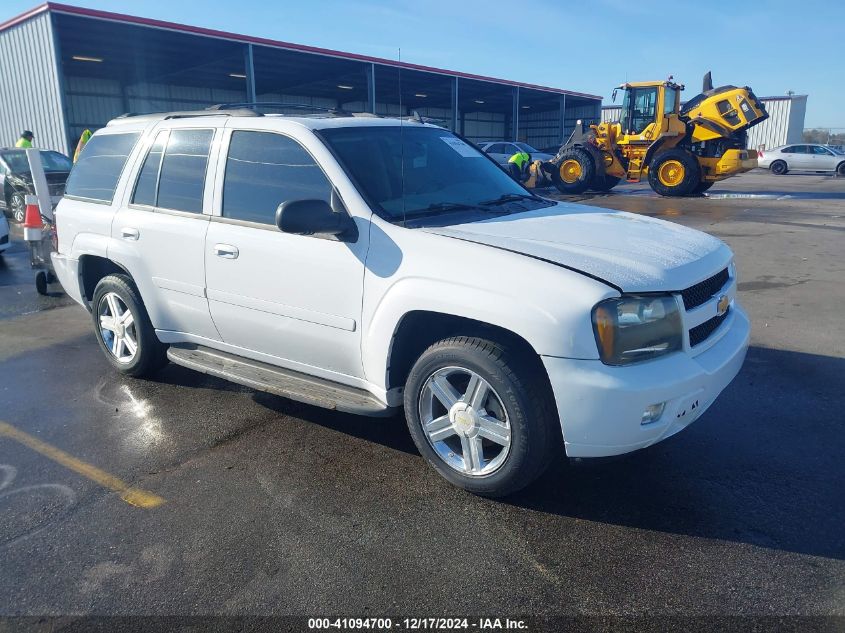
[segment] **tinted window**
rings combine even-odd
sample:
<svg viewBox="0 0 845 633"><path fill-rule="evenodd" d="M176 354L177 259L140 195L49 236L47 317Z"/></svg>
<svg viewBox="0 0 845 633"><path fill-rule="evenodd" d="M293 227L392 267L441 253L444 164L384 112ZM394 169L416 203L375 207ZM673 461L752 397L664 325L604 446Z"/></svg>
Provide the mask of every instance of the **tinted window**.
<svg viewBox="0 0 845 633"><path fill-rule="evenodd" d="M72 164L69 158L57 152L51 151L41 151L40 154L42 165L46 173L55 172L70 171ZM28 160L24 150L11 150L0 155L10 166L14 173L29 173L30 171Z"/></svg>
<svg viewBox="0 0 845 633"><path fill-rule="evenodd" d="M832 154L828 150L823 147L819 146L812 146L813 154L814 152L816 155L829 156Z"/></svg>
<svg viewBox="0 0 845 633"><path fill-rule="evenodd" d="M133 203L152 206L156 206L156 199L158 180L161 162L168 135L168 131L162 131L157 136L145 160L137 181L132 199Z"/></svg>
<svg viewBox="0 0 845 633"><path fill-rule="evenodd" d="M526 143L519 142L515 144L520 150L530 154L539 152L538 150Z"/></svg>
<svg viewBox="0 0 845 633"><path fill-rule="evenodd" d="M783 153L795 153L795 146L789 146L784 148L780 151Z"/></svg>
<svg viewBox="0 0 845 633"><path fill-rule="evenodd" d="M223 193L222 215L229 218L275 225L275 211L282 202L293 200L320 199L330 202L332 187L323 172L304 148L290 138L277 134L263 132L235 131L232 136L227 159Z"/></svg>
<svg viewBox="0 0 845 633"><path fill-rule="evenodd" d="M499 198L512 194L528 197L528 193L497 165L483 157L476 149L446 130L432 127L410 125L401 129L397 126L329 128L320 131L320 136L324 138L364 196L383 217L398 221L455 212L455 207L464 207L460 212L471 212L483 202L490 206L480 208L507 212L510 208L524 210L552 204L540 199L514 204L510 207L496 204Z"/></svg>
<svg viewBox="0 0 845 633"><path fill-rule="evenodd" d="M141 133L126 133L95 136L86 144L70 174L65 191L66 195L111 202L121 173L129 155Z"/></svg>
<svg viewBox="0 0 845 633"><path fill-rule="evenodd" d="M201 213L206 170L210 146L213 135L213 130L171 130L161 166L157 202L156 206L168 209Z"/></svg>
<svg viewBox="0 0 845 633"><path fill-rule="evenodd" d="M676 89L666 87L664 94L664 106L663 110L665 116L674 113L677 91Z"/></svg>

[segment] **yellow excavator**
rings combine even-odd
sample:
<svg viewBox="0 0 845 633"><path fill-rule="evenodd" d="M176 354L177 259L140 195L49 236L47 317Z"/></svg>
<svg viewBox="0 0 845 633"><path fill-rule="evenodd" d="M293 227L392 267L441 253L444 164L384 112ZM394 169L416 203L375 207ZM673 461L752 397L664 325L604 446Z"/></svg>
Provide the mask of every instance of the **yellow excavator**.
<svg viewBox="0 0 845 633"><path fill-rule="evenodd" d="M765 108L749 87L724 86L714 89L709 71L705 76L701 93L681 106L680 93L685 87L672 81L624 83L613 91L614 103L619 90L624 92L620 120L592 125L585 131L580 121L572 135L551 161L542 166L561 193L578 194L587 190L610 191L621 179L639 183L646 175L653 190L662 196L683 196L701 194L718 181L757 167L757 151L746 149L747 130L768 118Z"/></svg>

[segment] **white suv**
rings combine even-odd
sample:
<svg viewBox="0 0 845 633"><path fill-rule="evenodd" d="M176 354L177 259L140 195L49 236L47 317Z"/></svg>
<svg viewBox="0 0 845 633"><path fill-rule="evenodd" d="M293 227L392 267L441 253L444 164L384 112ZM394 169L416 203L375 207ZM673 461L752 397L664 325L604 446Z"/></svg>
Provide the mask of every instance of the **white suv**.
<svg viewBox="0 0 845 633"><path fill-rule="evenodd" d="M546 200L525 190L488 157L449 131L426 124L362 116L263 116L249 109L119 117L93 136L73 169L56 213L59 246L53 262L66 292L91 311L99 344L116 370L135 377L151 373L169 361L299 401L365 415L390 414L403 406L410 432L421 454L450 482L481 495L498 496L513 492L536 478L563 447L570 458L616 455L649 446L676 433L700 416L741 369L749 341L749 321L735 300L736 276L730 248L714 237L661 220Z"/></svg>

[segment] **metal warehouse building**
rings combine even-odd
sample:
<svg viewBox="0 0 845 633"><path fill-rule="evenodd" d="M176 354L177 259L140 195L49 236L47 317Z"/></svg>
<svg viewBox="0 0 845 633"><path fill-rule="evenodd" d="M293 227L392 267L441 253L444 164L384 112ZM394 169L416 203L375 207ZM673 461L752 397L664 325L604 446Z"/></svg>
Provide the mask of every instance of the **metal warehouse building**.
<svg viewBox="0 0 845 633"><path fill-rule="evenodd" d="M293 103L393 115L417 113L434 119L474 140L523 140L539 148L558 144L571 132L577 119L598 121L602 99L597 96L365 56L59 4L47 3L0 25L0 146L13 144L23 128L35 131L37 146L68 153L85 128L96 129L122 113L202 109L214 104L252 101Z"/></svg>
<svg viewBox="0 0 845 633"><path fill-rule="evenodd" d="M802 141L806 109L807 95L760 97L770 117L762 123L750 129L748 134L747 147L753 149L761 149L777 147L789 143L798 143ZM602 106L601 121L618 121L621 113L621 106Z"/></svg>

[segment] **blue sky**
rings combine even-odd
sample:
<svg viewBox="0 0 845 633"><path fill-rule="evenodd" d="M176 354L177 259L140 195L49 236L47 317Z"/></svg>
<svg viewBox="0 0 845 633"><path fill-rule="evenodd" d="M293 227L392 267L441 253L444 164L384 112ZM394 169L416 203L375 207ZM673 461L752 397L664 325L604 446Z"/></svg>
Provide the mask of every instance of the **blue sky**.
<svg viewBox="0 0 845 633"><path fill-rule="evenodd" d="M703 73L712 69L715 84L750 85L760 97L787 93L809 94L806 127L845 127L845 3L840 0L767 0L741 3L735 0L673 1L622 0L503 2L496 0L397 0L393 2L325 0L305 2L254 0L189 2L168 0L64 0L72 4L394 59L400 46L404 61L597 94L608 100L613 86L624 81L660 79L670 75L687 86L686 99L698 93ZM0 6L0 21L33 7L38 0L4 0Z"/></svg>

